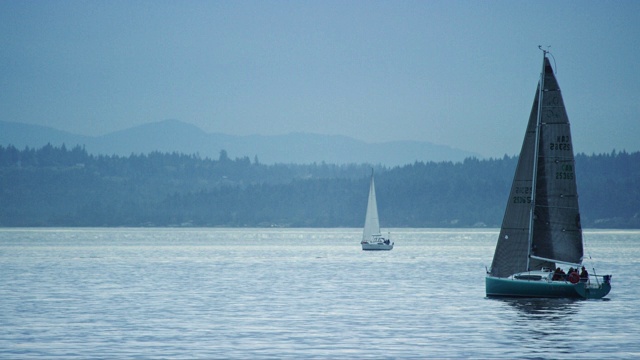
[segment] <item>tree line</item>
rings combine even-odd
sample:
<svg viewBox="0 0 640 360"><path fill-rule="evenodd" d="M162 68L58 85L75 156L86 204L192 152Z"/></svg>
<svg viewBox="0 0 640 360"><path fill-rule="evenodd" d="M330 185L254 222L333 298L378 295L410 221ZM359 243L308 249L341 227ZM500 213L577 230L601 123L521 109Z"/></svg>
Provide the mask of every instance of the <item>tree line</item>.
<svg viewBox="0 0 640 360"><path fill-rule="evenodd" d="M156 152L126 156L91 155L81 146L70 148L47 145L38 149L0 146L0 226L224 226L237 227L272 226L295 227L361 227L364 222L370 172L375 171L380 220L382 227L500 227L518 157L505 156L498 159L467 159L462 162L419 162L390 168L372 164L262 164L257 157L230 159L225 151L221 151L218 159L202 158L198 155ZM640 228L640 153L614 152L607 154L576 154L576 173L580 198L582 224L586 228Z"/></svg>

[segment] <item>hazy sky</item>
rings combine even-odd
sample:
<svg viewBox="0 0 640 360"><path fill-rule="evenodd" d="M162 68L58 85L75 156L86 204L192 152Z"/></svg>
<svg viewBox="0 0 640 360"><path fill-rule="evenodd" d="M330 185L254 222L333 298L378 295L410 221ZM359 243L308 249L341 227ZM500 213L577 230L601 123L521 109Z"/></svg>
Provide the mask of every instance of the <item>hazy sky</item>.
<svg viewBox="0 0 640 360"><path fill-rule="evenodd" d="M1 0L0 5L0 120L44 125L85 135L99 135L137 125L173 118L196 125L206 131L241 135L303 132L346 135L369 142L417 140L452 146L492 157L519 153L542 63L542 54L537 45L550 45L557 64L557 75L571 122L576 152L640 151L640 1L353 1L349 0L233 1L57 1Z"/></svg>

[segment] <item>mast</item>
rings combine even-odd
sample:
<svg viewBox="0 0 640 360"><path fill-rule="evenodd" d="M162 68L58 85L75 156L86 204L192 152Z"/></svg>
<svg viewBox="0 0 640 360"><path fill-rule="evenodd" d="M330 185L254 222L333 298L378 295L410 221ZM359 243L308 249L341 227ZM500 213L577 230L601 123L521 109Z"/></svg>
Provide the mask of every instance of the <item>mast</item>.
<svg viewBox="0 0 640 360"><path fill-rule="evenodd" d="M370 181L370 185L365 219L365 223L363 231L363 240L367 241L371 240L373 235L380 235L380 228L377 207L377 203L375 191L375 186L373 169L372 169Z"/></svg>
<svg viewBox="0 0 640 360"><path fill-rule="evenodd" d="M539 157L540 129L541 125L543 96L544 89L545 61L548 51L539 46L539 49L543 51L543 56L542 69L540 77L538 98L537 115L535 139L535 147L533 159L532 189L531 190L531 203L529 219L528 245L527 254L527 270L530 270L531 251L533 240L533 226L535 207L537 182L537 178Z"/></svg>

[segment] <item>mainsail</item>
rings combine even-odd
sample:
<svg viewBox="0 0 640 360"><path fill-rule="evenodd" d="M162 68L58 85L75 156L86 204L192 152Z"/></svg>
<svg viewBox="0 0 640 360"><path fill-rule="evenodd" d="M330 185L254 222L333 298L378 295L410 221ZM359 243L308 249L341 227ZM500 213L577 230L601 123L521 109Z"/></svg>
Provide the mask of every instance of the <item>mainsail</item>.
<svg viewBox="0 0 640 360"><path fill-rule="evenodd" d="M492 276L507 277L513 274L544 267L555 268L555 262L575 264L581 263L583 254L582 233L580 221L575 173L573 149L569 123L559 86L545 52L543 68L525 135L490 272Z"/></svg>
<svg viewBox="0 0 640 360"><path fill-rule="evenodd" d="M364 227L362 240L367 241L371 241L373 235L380 235L380 228L378 214L374 180L373 173L372 173L371 177L369 195Z"/></svg>

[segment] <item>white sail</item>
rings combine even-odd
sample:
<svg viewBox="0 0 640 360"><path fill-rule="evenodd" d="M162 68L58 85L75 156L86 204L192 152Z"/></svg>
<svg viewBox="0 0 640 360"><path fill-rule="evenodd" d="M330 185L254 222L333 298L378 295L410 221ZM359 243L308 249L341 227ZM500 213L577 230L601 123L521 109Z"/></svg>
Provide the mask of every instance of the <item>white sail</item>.
<svg viewBox="0 0 640 360"><path fill-rule="evenodd" d="M368 201L364 227L362 241L371 241L374 235L380 235L380 226L379 222L375 188L373 173L372 173L371 177Z"/></svg>

